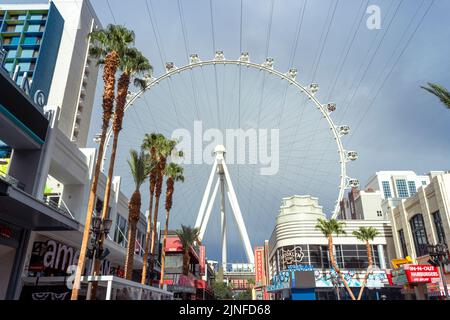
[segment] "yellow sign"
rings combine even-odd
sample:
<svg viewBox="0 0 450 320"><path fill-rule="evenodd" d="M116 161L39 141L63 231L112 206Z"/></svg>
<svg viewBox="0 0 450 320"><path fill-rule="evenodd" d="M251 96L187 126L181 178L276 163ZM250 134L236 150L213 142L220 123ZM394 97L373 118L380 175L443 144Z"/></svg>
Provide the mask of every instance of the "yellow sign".
<svg viewBox="0 0 450 320"><path fill-rule="evenodd" d="M391 263L394 269L398 269L400 265L406 264L410 264L413 263L412 258L409 256L405 257L407 258L393 259L392 258Z"/></svg>

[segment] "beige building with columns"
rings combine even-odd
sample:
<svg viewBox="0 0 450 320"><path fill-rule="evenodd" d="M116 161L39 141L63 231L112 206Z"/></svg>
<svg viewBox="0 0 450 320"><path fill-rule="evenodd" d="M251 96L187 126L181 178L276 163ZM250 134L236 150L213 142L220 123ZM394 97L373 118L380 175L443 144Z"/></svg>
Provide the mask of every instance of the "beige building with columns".
<svg viewBox="0 0 450 320"><path fill-rule="evenodd" d="M419 187L414 195L406 199L399 199L394 202L390 201L388 209L388 215L391 221L397 258L410 256L416 264L428 264L429 256L428 257L426 246L430 244L434 245L442 242L448 246L450 238L450 173L441 173L430 173L430 183L426 186ZM447 283L450 283L450 266L446 266L446 275Z"/></svg>

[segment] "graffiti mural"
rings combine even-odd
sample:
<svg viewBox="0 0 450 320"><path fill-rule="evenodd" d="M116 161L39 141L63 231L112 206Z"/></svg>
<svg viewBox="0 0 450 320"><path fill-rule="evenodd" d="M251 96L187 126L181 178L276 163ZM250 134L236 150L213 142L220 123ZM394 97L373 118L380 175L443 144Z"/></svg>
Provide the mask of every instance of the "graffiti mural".
<svg viewBox="0 0 450 320"><path fill-rule="evenodd" d="M341 279L334 269L325 271L315 270L316 287L333 287L336 283L340 286L344 286L344 285ZM369 288L379 288L388 285L388 280L385 271L374 271L369 275L366 286ZM348 283L350 287L361 287L362 283L364 280L365 272L360 272L353 270L346 270L341 272Z"/></svg>

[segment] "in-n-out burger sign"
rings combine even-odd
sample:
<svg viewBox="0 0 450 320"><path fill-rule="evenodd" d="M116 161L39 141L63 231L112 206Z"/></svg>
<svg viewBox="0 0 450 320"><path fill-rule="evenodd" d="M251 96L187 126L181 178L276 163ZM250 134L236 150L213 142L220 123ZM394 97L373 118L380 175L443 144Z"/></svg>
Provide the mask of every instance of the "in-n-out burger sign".
<svg viewBox="0 0 450 320"><path fill-rule="evenodd" d="M438 267L430 265L421 265L407 264L400 267L402 268L391 270L392 277L388 280L390 280L390 284L401 285L407 284L424 283L435 283L440 281L440 275Z"/></svg>
<svg viewBox="0 0 450 320"><path fill-rule="evenodd" d="M0 225L0 237L6 238L8 239L12 238L13 234L13 233L12 229L2 225Z"/></svg>

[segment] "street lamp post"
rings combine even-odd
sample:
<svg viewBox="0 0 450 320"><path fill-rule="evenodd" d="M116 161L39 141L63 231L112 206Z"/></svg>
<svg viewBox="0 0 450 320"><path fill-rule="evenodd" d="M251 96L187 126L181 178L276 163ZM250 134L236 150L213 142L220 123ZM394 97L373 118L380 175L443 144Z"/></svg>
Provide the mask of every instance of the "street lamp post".
<svg viewBox="0 0 450 320"><path fill-rule="evenodd" d="M444 298L446 301L448 298L448 294L449 294L446 280L444 270L444 265L450 264L448 249L445 244L439 244L435 245L427 245L427 251L430 257L429 263L435 266L438 266L445 293Z"/></svg>
<svg viewBox="0 0 450 320"><path fill-rule="evenodd" d="M95 268L95 263L96 259L100 260L104 260L109 253L109 250L103 248L102 238L106 238L111 228L112 220L108 219L102 220L102 217L92 217L91 232L91 239L92 249L88 249L88 256L91 260L91 268L90 275L95 276L94 272ZM95 289L93 285L93 282L89 282L87 294L86 299L88 300L95 299Z"/></svg>

